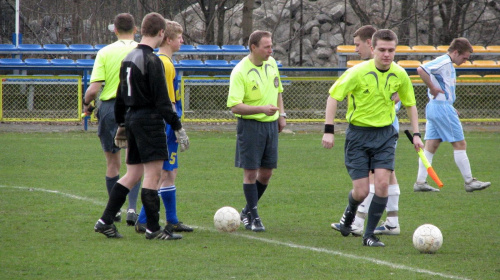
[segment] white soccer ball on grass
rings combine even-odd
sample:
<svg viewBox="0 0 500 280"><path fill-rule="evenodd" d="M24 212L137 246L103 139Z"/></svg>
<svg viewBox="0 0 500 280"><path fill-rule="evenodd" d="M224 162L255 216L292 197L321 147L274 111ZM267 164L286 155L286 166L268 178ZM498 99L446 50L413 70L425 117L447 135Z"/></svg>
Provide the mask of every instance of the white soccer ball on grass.
<svg viewBox="0 0 500 280"><path fill-rule="evenodd" d="M431 224L423 224L416 229L413 235L413 244L416 249L422 253L427 253L431 254L436 252L443 244L443 237L441 232L439 228Z"/></svg>
<svg viewBox="0 0 500 280"><path fill-rule="evenodd" d="M226 206L221 208L215 213L214 218L214 225L216 229L220 232L233 232L237 230L240 225L240 215L238 211L232 207Z"/></svg>

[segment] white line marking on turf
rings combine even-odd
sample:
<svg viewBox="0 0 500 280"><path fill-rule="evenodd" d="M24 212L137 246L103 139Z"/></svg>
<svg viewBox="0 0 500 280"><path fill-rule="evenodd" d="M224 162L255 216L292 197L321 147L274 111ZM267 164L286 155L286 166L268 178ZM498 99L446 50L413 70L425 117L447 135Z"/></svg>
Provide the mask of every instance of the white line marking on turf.
<svg viewBox="0 0 500 280"><path fill-rule="evenodd" d="M435 276L451 279L471 280L468 278L435 272L429 270L421 269L372 258L349 254L338 251L315 247L305 246L287 242L278 241L240 233L236 233L234 234L242 237L272 244L301 249L316 252L324 253L362 261L374 263L380 265L387 266L391 268L403 270ZM61 195L69 198L89 202L96 205L105 206L106 204L99 201L88 198L70 194L54 190L49 190L38 188L11 186L0 185L0 188L10 188L24 190L46 192ZM202 227L195 226L195 228L211 231L216 231L213 229L209 229Z"/></svg>

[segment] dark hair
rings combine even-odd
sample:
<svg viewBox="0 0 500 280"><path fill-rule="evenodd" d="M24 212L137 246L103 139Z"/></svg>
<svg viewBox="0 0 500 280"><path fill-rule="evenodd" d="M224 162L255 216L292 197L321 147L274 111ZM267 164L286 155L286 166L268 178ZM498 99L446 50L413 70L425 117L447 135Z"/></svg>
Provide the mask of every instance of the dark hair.
<svg viewBox="0 0 500 280"><path fill-rule="evenodd" d="M161 14L153 12L148 14L143 18L143 19L141 27L141 33L143 36L147 36L152 37L156 36L160 30L165 30L166 26L166 24L165 20Z"/></svg>
<svg viewBox="0 0 500 280"><path fill-rule="evenodd" d="M363 41L365 41L369 39L372 39L373 34L377 31L377 29L371 25L366 25L361 27L354 32L353 37L359 37Z"/></svg>
<svg viewBox="0 0 500 280"><path fill-rule="evenodd" d="M119 13L114 19L114 26L116 29L118 33L132 33L134 30L135 26L135 22L134 18L131 14L127 13Z"/></svg>
<svg viewBox="0 0 500 280"><path fill-rule="evenodd" d="M251 45L255 45L258 47L260 42L263 37L267 37L271 38L272 36L273 35L269 32L267 31L257 30L253 32L252 33L249 37L248 43L248 47L250 50L251 52Z"/></svg>
<svg viewBox="0 0 500 280"><path fill-rule="evenodd" d="M473 51L472 45L470 43L466 38L461 37L459 38L455 38L451 43L448 49L448 52L452 52L456 50L458 51L458 54L463 54L464 52L468 52L472 53Z"/></svg>
<svg viewBox="0 0 500 280"><path fill-rule="evenodd" d="M378 40L391 41L395 41L396 45L398 44L398 38L396 34L391 30L387 29L382 29L375 32L372 37L372 44L373 48L375 48Z"/></svg>

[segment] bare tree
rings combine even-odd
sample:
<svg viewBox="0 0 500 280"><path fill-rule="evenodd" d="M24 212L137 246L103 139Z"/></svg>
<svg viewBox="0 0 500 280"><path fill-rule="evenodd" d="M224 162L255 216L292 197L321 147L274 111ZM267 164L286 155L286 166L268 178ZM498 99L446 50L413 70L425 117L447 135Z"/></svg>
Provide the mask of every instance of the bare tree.
<svg viewBox="0 0 500 280"><path fill-rule="evenodd" d="M242 35L243 39L242 43L243 45L247 45L249 37L253 30L253 8L254 0L244 0L243 6L242 25Z"/></svg>

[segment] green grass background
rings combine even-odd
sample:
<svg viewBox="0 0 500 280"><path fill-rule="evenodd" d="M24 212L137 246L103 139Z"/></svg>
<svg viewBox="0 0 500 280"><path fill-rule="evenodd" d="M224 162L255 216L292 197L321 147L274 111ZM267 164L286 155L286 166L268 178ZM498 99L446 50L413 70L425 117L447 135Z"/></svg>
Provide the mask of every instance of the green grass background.
<svg viewBox="0 0 500 280"><path fill-rule="evenodd" d="M500 224L499 195L500 133L467 132L468 154L474 174L480 180L493 182L488 190L471 193L464 192L463 180L454 162L451 145L444 143L434 158L433 165L445 185L440 193L413 193L412 188L417 172L417 156L402 132L397 151L396 170L401 190L400 205L401 236L381 236L386 248L363 248L361 238L342 236L330 228L330 223L338 221L345 207L351 184L343 163L344 135L336 135L336 146L331 150L322 149L320 133L280 134L279 168L275 171L269 187L259 205L259 211L267 231L263 233L252 233L241 228L234 234L218 233L213 227L213 215L219 207L228 205L240 210L245 203L242 191L242 170L233 167L235 132L190 132L191 148L181 155L177 186L178 216L183 222L196 228L194 233L183 234L184 238L178 241L149 241L122 222L117 225L124 238L117 240L93 232L93 225L103 212L107 197L104 182L105 162L97 136L89 132L67 132L63 133L0 133L0 279L267 279L500 279ZM412 232L422 223L432 223L440 228L444 237L443 247L434 255L421 254L412 247ZM165 219L163 208L160 216Z"/></svg>

